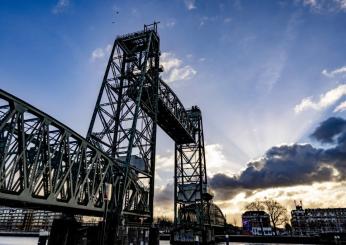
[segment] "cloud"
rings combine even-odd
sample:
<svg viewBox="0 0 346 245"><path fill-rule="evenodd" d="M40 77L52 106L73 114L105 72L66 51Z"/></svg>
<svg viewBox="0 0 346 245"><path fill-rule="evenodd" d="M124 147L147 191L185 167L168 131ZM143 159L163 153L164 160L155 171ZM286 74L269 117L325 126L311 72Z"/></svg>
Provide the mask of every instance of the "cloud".
<svg viewBox="0 0 346 245"><path fill-rule="evenodd" d="M165 25L166 27L171 28L175 26L176 22L174 20L170 20L166 22Z"/></svg>
<svg viewBox="0 0 346 245"><path fill-rule="evenodd" d="M206 144L205 147L206 161L208 166L207 173L209 177L213 176L214 174L222 172L227 173L237 172L240 170L240 166L236 162L231 160L226 157L224 147L220 144ZM166 185L168 180L173 180L174 166L174 152L166 152L166 154L161 155L157 155L156 158L155 184L160 187L158 191L162 191L164 185Z"/></svg>
<svg viewBox="0 0 346 245"><path fill-rule="evenodd" d="M163 79L168 83L181 80L188 80L194 77L197 73L197 71L189 65L182 66L183 61L177 58L176 58L174 54L167 52L163 52L160 58L160 63L164 68Z"/></svg>
<svg viewBox="0 0 346 245"><path fill-rule="evenodd" d="M312 133L311 138L323 144L327 143L329 148L317 148L309 144L287 144L273 147L268 150L262 158L249 162L244 170L237 175L231 175L224 170L229 170L230 163L223 153L222 145L214 144L206 146L206 155L208 167L209 184L215 195L215 203L221 207L226 214L239 215L246 203L255 199L274 198L286 205L293 205L292 200L304 200L304 204L310 207L320 206L315 197L321 193L329 193L333 197L339 196L342 191L332 192L337 189L341 189L341 183L346 183L346 168L345 164L346 158L346 120L342 118L332 117L320 123ZM161 215L172 216L174 185L170 182L155 189L155 215ZM172 169L174 158L170 155L158 158L157 165L160 170ZM328 204L338 205L337 203L329 202Z"/></svg>
<svg viewBox="0 0 346 245"><path fill-rule="evenodd" d="M170 82L181 80L188 80L192 78L197 72L190 66L188 65L181 68L174 68L171 72L167 80L168 84Z"/></svg>
<svg viewBox="0 0 346 245"><path fill-rule="evenodd" d="M207 168L207 173L209 177L221 172L225 173L238 172L239 170L239 165L226 157L224 146L220 144L209 144L205 146L206 162L208 167Z"/></svg>
<svg viewBox="0 0 346 245"><path fill-rule="evenodd" d="M331 168L321 166L318 162L319 151L310 145L301 145L296 144L292 145L285 145L272 148L266 152L265 156L261 159L254 161L248 163L246 169L238 176L229 176L222 173L214 175L210 182L211 187L217 191L217 197L229 198L241 191L261 189L264 189L272 187L280 187L311 183L315 181L326 181L332 179L333 172Z"/></svg>
<svg viewBox="0 0 346 245"><path fill-rule="evenodd" d="M317 3L317 1L315 0L303 0L303 4L311 7L316 7Z"/></svg>
<svg viewBox="0 0 346 245"><path fill-rule="evenodd" d="M196 0L184 0L184 3L186 7L188 10L192 10L196 8L195 1Z"/></svg>
<svg viewBox="0 0 346 245"><path fill-rule="evenodd" d="M249 162L244 170L239 175L231 176L221 173L214 175L209 182L213 190L215 190L216 196L219 200L225 200L233 197L240 192L249 192L271 188L311 184L315 182L323 182L330 181L335 182L345 180L346 174L346 167L344 163L346 159L346 121L341 118L330 118L320 124L312 134L311 137L321 143L328 143L335 144L330 148L325 149L321 148L316 148L309 144L298 144L275 146L268 150L263 158Z"/></svg>
<svg viewBox="0 0 346 245"><path fill-rule="evenodd" d="M111 52L112 47L113 46L109 44L104 48L97 48L94 50L93 51L91 55L91 60L94 61L98 59L102 59L103 58Z"/></svg>
<svg viewBox="0 0 346 245"><path fill-rule="evenodd" d="M344 66L339 68L338 68L329 72L325 69L322 71L322 74L328 77L332 77L331 78L337 75L339 75L346 74L346 66Z"/></svg>
<svg viewBox="0 0 346 245"><path fill-rule="evenodd" d="M205 24L214 22L220 19L220 16L204 16L200 18L200 27L204 26Z"/></svg>
<svg viewBox="0 0 346 245"><path fill-rule="evenodd" d="M257 82L260 88L265 88L266 92L270 92L276 84L280 81L283 70L284 71L286 64L288 55L288 51L290 48L292 41L296 40L297 32L297 27L301 21L300 13L293 13L289 19L286 26L283 37L282 41L278 47L273 49L273 53L266 58L266 61L263 62L260 67L260 72L257 76Z"/></svg>
<svg viewBox="0 0 346 245"><path fill-rule="evenodd" d="M345 101L341 103L334 109L334 112L341 112L346 110L346 101Z"/></svg>
<svg viewBox="0 0 346 245"><path fill-rule="evenodd" d="M346 201L345 188L346 180L341 182L331 182L315 183L311 185L301 185L290 187L280 187L251 192L251 195L246 195L246 193L242 192L238 194L231 199L225 200L216 200L214 201L222 210L227 216L228 222L233 222L236 218L238 225L241 224L241 215L245 210L246 204L256 200L262 200L266 198L273 198L287 208L289 213L293 209L295 209L294 200L298 201L302 199L304 208L334 208L343 207Z"/></svg>
<svg viewBox="0 0 346 245"><path fill-rule="evenodd" d="M173 214L174 194L174 185L173 183L169 183L164 186L159 187L155 188L154 199L154 216L164 216L173 218Z"/></svg>
<svg viewBox="0 0 346 245"><path fill-rule="evenodd" d="M323 143L335 143L335 137L342 133L346 131L346 122L345 120L341 118L331 117L320 124L315 130L311 136L315 139Z"/></svg>
<svg viewBox="0 0 346 245"><path fill-rule="evenodd" d="M296 1L301 3L305 6L309 8L314 12L318 13L329 12L333 12L346 11L346 0L299 0L301 1Z"/></svg>
<svg viewBox="0 0 346 245"><path fill-rule="evenodd" d="M95 49L92 53L92 57L91 55L92 60L99 59L99 58L103 58L105 56L104 52L102 48L99 48Z"/></svg>
<svg viewBox="0 0 346 245"><path fill-rule="evenodd" d="M166 186L159 188L156 189L155 194L155 202L156 202L161 205L164 204L168 204L172 202L173 201L174 193L174 184L172 183L167 183Z"/></svg>
<svg viewBox="0 0 346 245"><path fill-rule="evenodd" d="M262 64L261 68L261 72L258 76L258 83L269 91L271 91L275 84L280 80L282 72L285 66L287 58L286 50L282 49L277 53L276 57L270 57L267 61L266 63Z"/></svg>
<svg viewBox="0 0 346 245"><path fill-rule="evenodd" d="M224 20L224 23L230 23L232 20L232 18L228 17L227 16Z"/></svg>
<svg viewBox="0 0 346 245"><path fill-rule="evenodd" d="M302 100L298 105L296 105L294 109L295 113L301 113L301 112L306 110L311 109L318 111L325 109L333 105L344 96L346 95L346 84L342 84L335 88L328 91L324 94L320 94L319 100L315 101L313 101L312 97L308 97L303 99Z"/></svg>
<svg viewBox="0 0 346 245"><path fill-rule="evenodd" d="M59 14L63 12L64 12L64 11L70 4L70 0L58 0L57 4L54 7L52 11L55 14Z"/></svg>

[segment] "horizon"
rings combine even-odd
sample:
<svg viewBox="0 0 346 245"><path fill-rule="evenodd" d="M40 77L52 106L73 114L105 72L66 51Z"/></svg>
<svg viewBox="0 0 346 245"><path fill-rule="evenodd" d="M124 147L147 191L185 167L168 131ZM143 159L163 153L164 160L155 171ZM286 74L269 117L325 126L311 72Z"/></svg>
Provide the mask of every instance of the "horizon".
<svg viewBox="0 0 346 245"><path fill-rule="evenodd" d="M1 88L48 114L83 136L87 131L112 44L117 36L141 30L144 24L160 21L158 32L161 40L161 55L160 62L164 68L163 78L175 92L186 107L197 105L202 109L206 147L208 183L215 196L214 202L222 209L230 223L244 211L245 204L257 199L272 198L283 204L290 211L294 205L294 200L302 201L304 207L343 207L346 200L343 188L345 183L346 135L346 52L344 48L346 37L346 0L322 0L268 1L264 4L260 1L238 0L221 1L191 0L128 2L106 0L100 4L94 1L60 0L41 2L19 2L4 0L0 12L0 30L4 37L0 41L0 78ZM155 205L155 216L173 216L173 191L174 145L172 140L159 128L157 143Z"/></svg>

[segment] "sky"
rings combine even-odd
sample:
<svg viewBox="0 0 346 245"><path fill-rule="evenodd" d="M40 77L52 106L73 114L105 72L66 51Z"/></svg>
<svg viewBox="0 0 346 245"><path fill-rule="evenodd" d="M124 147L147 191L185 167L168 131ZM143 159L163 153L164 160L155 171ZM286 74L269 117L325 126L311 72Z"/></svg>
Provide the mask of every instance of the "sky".
<svg viewBox="0 0 346 245"><path fill-rule="evenodd" d="M203 116L209 186L215 195L214 202L221 207L229 222L238 223L246 203L256 199L275 198L290 210L294 207L294 200L302 200L304 207L342 207L346 202L343 187L345 183L346 133L345 113L346 109L346 0L279 0L275 1L247 0L150 0L146 1L90 0L0 0L0 87L49 114L82 135L86 134L112 43L117 36L143 29L144 24L160 21L159 28L162 55L160 61L165 71L161 76L173 89L187 108L197 104L201 108ZM155 215L173 215L173 152L174 142L159 129L157 144Z"/></svg>

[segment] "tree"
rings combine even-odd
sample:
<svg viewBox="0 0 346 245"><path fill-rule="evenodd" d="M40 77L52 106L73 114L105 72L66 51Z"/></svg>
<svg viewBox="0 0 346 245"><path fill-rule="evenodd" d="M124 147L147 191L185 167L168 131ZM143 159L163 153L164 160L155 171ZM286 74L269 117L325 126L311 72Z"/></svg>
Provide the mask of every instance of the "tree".
<svg viewBox="0 0 346 245"><path fill-rule="evenodd" d="M263 201L263 206L264 204L265 208L269 215L271 222L272 223L275 235L277 235L277 227L286 223L287 223L288 219L287 213L287 209L281 205L281 204L276 201L272 199L268 199L268 200Z"/></svg>
<svg viewBox="0 0 346 245"><path fill-rule="evenodd" d="M287 232L288 233L292 236L292 226L288 223L285 224L285 229Z"/></svg>
<svg viewBox="0 0 346 245"><path fill-rule="evenodd" d="M169 218L165 216L161 216L156 218L156 222L155 222L159 229L165 232L169 232L170 230L173 226L173 221Z"/></svg>
<svg viewBox="0 0 346 245"><path fill-rule="evenodd" d="M256 200L246 205L245 208L248 211L263 211L265 210L265 206L264 206L262 201Z"/></svg>

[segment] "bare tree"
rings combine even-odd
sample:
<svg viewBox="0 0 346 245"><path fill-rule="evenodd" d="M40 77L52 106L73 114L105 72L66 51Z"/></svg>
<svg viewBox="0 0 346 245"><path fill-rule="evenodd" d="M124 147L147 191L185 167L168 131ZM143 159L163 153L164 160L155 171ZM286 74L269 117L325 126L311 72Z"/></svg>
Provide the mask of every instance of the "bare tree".
<svg viewBox="0 0 346 245"><path fill-rule="evenodd" d="M286 223L287 223L288 219L287 213L287 209L281 205L281 204L276 201L272 199L268 199L268 200L263 201L263 206L264 204L265 208L269 215L271 222L272 223L275 235L277 235L277 227Z"/></svg>
<svg viewBox="0 0 346 245"><path fill-rule="evenodd" d="M262 201L256 200L250 203L245 206L245 209L249 211L264 211L265 209L265 207Z"/></svg>
<svg viewBox="0 0 346 245"><path fill-rule="evenodd" d="M290 234L291 237L292 235L292 227L288 222L287 224L286 222L285 227L286 232Z"/></svg>
<svg viewBox="0 0 346 245"><path fill-rule="evenodd" d="M173 227L173 223L172 219L166 216L156 217L156 223L155 221L156 225L160 228L159 229L165 232L169 232L172 227Z"/></svg>

